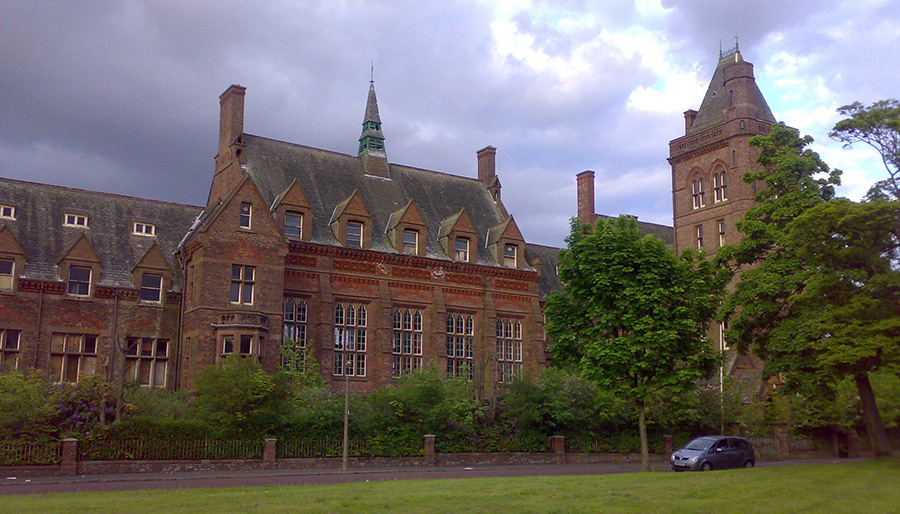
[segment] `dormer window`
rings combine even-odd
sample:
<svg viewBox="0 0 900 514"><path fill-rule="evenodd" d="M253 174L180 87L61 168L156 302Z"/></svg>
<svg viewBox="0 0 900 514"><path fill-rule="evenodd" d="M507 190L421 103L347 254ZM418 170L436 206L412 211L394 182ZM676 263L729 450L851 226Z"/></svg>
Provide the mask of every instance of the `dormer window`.
<svg viewBox="0 0 900 514"><path fill-rule="evenodd" d="M163 278L161 275L145 274L141 276L140 301L159 303L161 300L161 295Z"/></svg>
<svg viewBox="0 0 900 514"><path fill-rule="evenodd" d="M469 262L469 249L470 241L468 238L460 237L455 238L454 251L454 260L464 262Z"/></svg>
<svg viewBox="0 0 900 514"><path fill-rule="evenodd" d="M240 206L239 225L242 228L250 230L251 226L252 204L247 202L242 202Z"/></svg>
<svg viewBox="0 0 900 514"><path fill-rule="evenodd" d="M419 233L415 230L407 229L403 231L402 249L402 253L407 254L414 255L418 255L418 237Z"/></svg>
<svg viewBox="0 0 900 514"><path fill-rule="evenodd" d="M363 223L355 221L348 221L346 225L346 246L353 248L363 248Z"/></svg>
<svg viewBox="0 0 900 514"><path fill-rule="evenodd" d="M504 250L503 257L504 261L503 263L505 267L513 268L517 268L517 253L518 247L513 244L504 244Z"/></svg>
<svg viewBox="0 0 900 514"><path fill-rule="evenodd" d="M302 227L303 223L303 214L298 212L290 211L285 213L284 220L284 235L291 239L302 239L303 231Z"/></svg>
<svg viewBox="0 0 900 514"><path fill-rule="evenodd" d="M14 279L15 261L11 260L4 260L0 260L0 291L13 291Z"/></svg>
<svg viewBox="0 0 900 514"><path fill-rule="evenodd" d="M9 219L16 220L16 210L14 206L4 205L0 205L0 218L5 219Z"/></svg>
<svg viewBox="0 0 900 514"><path fill-rule="evenodd" d="M154 236L156 235L156 230L155 225L148 223L134 222L133 234L137 235Z"/></svg>
<svg viewBox="0 0 900 514"><path fill-rule="evenodd" d="M92 271L91 268L85 267L71 266L69 269L67 285L67 295L84 297L89 296L90 292L91 275Z"/></svg>
<svg viewBox="0 0 900 514"><path fill-rule="evenodd" d="M88 224L88 220L87 216L78 214L70 214L66 213L64 220L64 226L87 228Z"/></svg>

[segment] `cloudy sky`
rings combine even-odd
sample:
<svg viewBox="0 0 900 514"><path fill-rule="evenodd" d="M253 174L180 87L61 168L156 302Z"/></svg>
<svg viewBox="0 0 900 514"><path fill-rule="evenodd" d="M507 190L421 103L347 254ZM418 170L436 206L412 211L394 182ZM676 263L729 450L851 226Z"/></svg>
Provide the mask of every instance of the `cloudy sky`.
<svg viewBox="0 0 900 514"><path fill-rule="evenodd" d="M828 163L845 171L842 194L856 199L885 173L874 153L861 148L845 150L827 138L839 105L900 97L900 1L874 0L634 0L493 0L102 1L0 0L0 176L198 205L205 204L217 146L218 96L233 82L247 87L245 130L253 134L350 154L356 152L372 64L390 162L475 177L477 149L495 145L504 201L529 242L560 246L576 209L575 174L588 169L597 171L597 213L632 213L642 220L672 225L667 142L683 133L683 110L698 108L717 61L720 44L729 49L738 35L743 58L754 63L758 83L776 117L814 137L817 149Z"/></svg>

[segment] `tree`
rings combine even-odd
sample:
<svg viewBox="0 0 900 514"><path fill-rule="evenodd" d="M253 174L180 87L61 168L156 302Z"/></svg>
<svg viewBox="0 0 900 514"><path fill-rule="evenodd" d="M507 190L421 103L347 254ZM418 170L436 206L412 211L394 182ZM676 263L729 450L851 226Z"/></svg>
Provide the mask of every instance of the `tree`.
<svg viewBox="0 0 900 514"><path fill-rule="evenodd" d="M847 117L836 124L829 134L831 138L844 143L846 149L854 143L864 143L878 151L888 174L888 179L877 183L870 194L886 191L893 195L894 200L900 200L900 103L896 100L890 99L875 102L868 107L858 101L838 108L840 114Z"/></svg>
<svg viewBox="0 0 900 514"><path fill-rule="evenodd" d="M866 427L877 455L888 455L889 442L879 413L869 375L885 366L900 363L900 269L896 268L900 260L900 203L881 200L858 203L845 199L836 199L810 209L787 226L785 243L804 261L805 286L790 300L797 306L801 321L807 327L805 344L816 366L838 381L851 376L856 384Z"/></svg>
<svg viewBox="0 0 900 514"><path fill-rule="evenodd" d="M864 206L845 200L834 201L834 186L839 184L839 170L830 170L817 154L806 148L813 140L808 136L801 138L797 132L778 123L768 136L755 136L750 144L759 147L762 172L745 174L745 182L761 181L766 187L755 196L758 205L748 210L738 229L746 235L739 245L721 248L717 259L743 269L734 293L727 299L722 317L733 319L726 336L742 352L752 351L766 360L766 375L780 375L790 389L802 394L835 397L837 384L848 374L855 379L876 453L888 452L868 379L868 371L878 368L889 355L883 351L894 330L891 311L897 307L889 270L895 251L890 249L892 237L891 213L873 205Z"/></svg>
<svg viewBox="0 0 900 514"><path fill-rule="evenodd" d="M553 342L551 350L558 362L575 365L586 378L605 388L615 391L634 404L637 409L643 468L649 471L649 454L647 438L646 403L655 393L674 388L695 387L697 380L709 377L719 360L704 336L710 319L718 307L724 286L722 277L711 263L694 251L688 251L679 259L658 238L643 235L632 218L623 216L616 219L598 219L594 225L582 225L573 219L572 231L566 240L568 248L560 252L559 275L565 287L547 298L547 331Z"/></svg>

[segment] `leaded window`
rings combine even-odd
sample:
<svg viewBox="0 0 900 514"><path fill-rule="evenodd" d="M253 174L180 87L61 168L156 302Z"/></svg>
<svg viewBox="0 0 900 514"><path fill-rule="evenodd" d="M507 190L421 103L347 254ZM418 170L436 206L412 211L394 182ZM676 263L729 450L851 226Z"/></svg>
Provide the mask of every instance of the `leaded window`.
<svg viewBox="0 0 900 514"><path fill-rule="evenodd" d="M352 303L336 303L335 308L335 332L333 358L333 376L353 376L364 377L366 372L367 311L365 305Z"/></svg>
<svg viewBox="0 0 900 514"><path fill-rule="evenodd" d="M498 318L496 325L497 357L498 363L498 379L500 383L509 382L521 375L522 365L522 325L520 319L504 318Z"/></svg>
<svg viewBox="0 0 900 514"><path fill-rule="evenodd" d="M126 343L125 355L126 359L126 376L143 387L156 388L166 388L169 351L169 341L165 339L156 339L149 337L144 338L127 338Z"/></svg>
<svg viewBox="0 0 900 514"><path fill-rule="evenodd" d="M420 310L395 308L393 312L392 355L392 373L395 377L409 373L422 367L423 318Z"/></svg>
<svg viewBox="0 0 900 514"><path fill-rule="evenodd" d="M96 373L97 363L97 351L98 339L96 335L63 333L53 333L51 341L51 378L52 382L76 383L85 377Z"/></svg>
<svg viewBox="0 0 900 514"><path fill-rule="evenodd" d="M473 353L474 331L474 319L470 314L448 313L447 318L446 339L447 361L447 376L463 376L468 379L473 379Z"/></svg>

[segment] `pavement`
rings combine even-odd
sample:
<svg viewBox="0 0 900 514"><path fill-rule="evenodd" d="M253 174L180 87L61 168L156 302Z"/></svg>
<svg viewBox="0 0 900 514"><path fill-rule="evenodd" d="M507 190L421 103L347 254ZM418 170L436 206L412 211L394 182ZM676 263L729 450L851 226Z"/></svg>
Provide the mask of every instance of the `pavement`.
<svg viewBox="0 0 900 514"><path fill-rule="evenodd" d="M595 475L640 472L640 463L594 463L586 464L443 467L359 468L348 469L345 473L338 469L281 469L226 471L199 471L164 473L141 473L20 477L12 476L0 477L0 495L67 492L173 489L283 485L310 485L420 479L447 479L489 477L582 475ZM793 460L759 463L760 467L806 464L823 465L854 462L865 459L830 459L826 460ZM669 472L668 464L652 463L652 471Z"/></svg>

